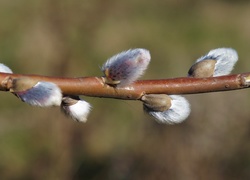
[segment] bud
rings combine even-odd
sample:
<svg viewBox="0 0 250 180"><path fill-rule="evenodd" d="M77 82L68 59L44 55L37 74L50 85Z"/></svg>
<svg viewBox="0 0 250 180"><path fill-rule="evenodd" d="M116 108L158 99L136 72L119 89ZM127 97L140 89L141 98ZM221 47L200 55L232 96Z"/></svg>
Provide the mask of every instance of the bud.
<svg viewBox="0 0 250 180"><path fill-rule="evenodd" d="M171 100L172 100L168 95L164 94L146 94L142 96L141 101L143 101L143 106L146 111L153 111L162 112L168 110L171 106Z"/></svg>
<svg viewBox="0 0 250 180"><path fill-rule="evenodd" d="M192 66L188 72L188 75L191 77L199 78L212 77L214 75L215 65L216 61L212 59L207 59L196 63L193 65Z"/></svg>
<svg viewBox="0 0 250 180"><path fill-rule="evenodd" d="M12 80L12 85L11 83L10 91L18 97L24 102L29 104L33 106L47 107L52 106L59 106L61 103L62 98L62 94L60 89L56 84L49 82L41 82L34 80L30 78L17 78Z"/></svg>
<svg viewBox="0 0 250 180"><path fill-rule="evenodd" d="M78 122L86 122L87 120L88 115L91 109L91 105L87 102L83 100L82 100L77 96L66 96L62 98L61 109L66 115L70 117L74 120Z"/></svg>
<svg viewBox="0 0 250 180"><path fill-rule="evenodd" d="M0 64L0 72L3 73L13 73L11 69L7 66L1 63Z"/></svg>
<svg viewBox="0 0 250 180"><path fill-rule="evenodd" d="M144 72L146 70L151 58L150 55L149 51L145 49L133 49L131 50L125 51L118 54L112 57L103 65L102 70L104 74L104 79L105 83L114 86L119 87L123 87L128 85L132 83L140 77Z"/></svg>
<svg viewBox="0 0 250 180"><path fill-rule="evenodd" d="M190 107L189 103L184 97L176 95L171 95L169 96L160 94L160 95L156 94L153 94L149 95L144 95L142 98L144 110L146 112L150 115L154 117L159 123L174 124L180 123L182 122L189 116L190 112Z"/></svg>
<svg viewBox="0 0 250 180"><path fill-rule="evenodd" d="M234 49L228 48L219 48L217 49L211 50L209 53L204 56L203 56L197 60L195 64L192 66L188 72L188 76L198 78L209 77L213 76L213 77L226 75L230 74L233 69L234 66L238 59L238 55L236 51Z"/></svg>

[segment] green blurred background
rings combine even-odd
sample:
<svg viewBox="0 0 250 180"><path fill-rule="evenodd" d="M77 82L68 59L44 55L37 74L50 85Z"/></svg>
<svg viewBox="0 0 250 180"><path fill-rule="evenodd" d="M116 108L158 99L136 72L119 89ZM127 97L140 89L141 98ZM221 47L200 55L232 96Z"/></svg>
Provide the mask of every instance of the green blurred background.
<svg viewBox="0 0 250 180"><path fill-rule="evenodd" d="M136 179L183 179L187 180L202 179L208 180L225 179L250 179L250 90L242 90L222 93L215 93L185 96L190 101L192 108L191 116L182 124L171 126L159 124L144 113L140 102L87 97L85 99L94 106L87 123L83 124L75 122L65 117L58 108L45 109L32 107L21 102L10 93L0 92L0 179L58 179L62 180L75 179L115 179L119 180ZM84 0L0 0L0 61L10 66L15 73L37 74L69 77L90 76L101 76L100 66L104 63L106 59L121 51L138 47L149 49L153 59L143 79L171 78L186 75L189 68L195 60L212 49L220 47L231 47L237 49L240 59L233 73L250 71L250 21L250 2L246 0L231 1L199 0L151 0L147 1L139 0L116 1L112 0Z"/></svg>

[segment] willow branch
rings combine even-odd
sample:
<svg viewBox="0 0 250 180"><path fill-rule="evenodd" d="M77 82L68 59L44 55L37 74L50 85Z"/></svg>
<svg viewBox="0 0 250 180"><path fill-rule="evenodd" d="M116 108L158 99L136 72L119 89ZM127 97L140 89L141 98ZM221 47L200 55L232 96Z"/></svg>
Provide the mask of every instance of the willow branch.
<svg viewBox="0 0 250 180"><path fill-rule="evenodd" d="M75 78L53 77L37 75L11 74L4 73L0 73L0 91L8 91L9 89L6 85L6 80L11 79L25 77L31 78L35 80L52 82L58 85L62 89L63 94L74 95L82 95L95 97L110 98L130 100L137 100L141 98L145 94L190 94L205 93L222 91L237 90L250 87L250 72L245 73L223 76L218 77L202 78L195 78L183 77L166 79L152 80L141 80L135 82L129 86L122 88L115 88L111 86L105 84L102 77L81 77Z"/></svg>

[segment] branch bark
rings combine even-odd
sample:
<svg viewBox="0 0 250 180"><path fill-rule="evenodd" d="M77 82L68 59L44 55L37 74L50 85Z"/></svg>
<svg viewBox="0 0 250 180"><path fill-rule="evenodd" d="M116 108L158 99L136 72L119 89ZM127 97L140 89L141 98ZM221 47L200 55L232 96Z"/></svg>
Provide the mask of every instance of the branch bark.
<svg viewBox="0 0 250 180"><path fill-rule="evenodd" d="M122 99L127 100L138 100L145 94L190 94L205 93L222 91L237 90L250 87L250 72L245 73L223 76L218 77L202 78L195 78L183 77L166 79L152 80L141 80L135 82L129 86L122 88L115 88L104 83L103 78L101 77L81 77L75 78L53 77L37 75L14 74L0 73L0 91L8 91L9 89L6 85L8 80L12 79L24 77L29 78L40 81L46 81L54 83L58 85L62 89L63 94L72 95L82 95L95 97L108 98Z"/></svg>

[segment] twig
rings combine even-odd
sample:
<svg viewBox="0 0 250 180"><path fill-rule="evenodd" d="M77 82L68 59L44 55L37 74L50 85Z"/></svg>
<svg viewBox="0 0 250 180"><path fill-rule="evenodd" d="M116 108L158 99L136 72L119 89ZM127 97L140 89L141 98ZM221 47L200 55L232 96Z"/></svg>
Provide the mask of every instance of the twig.
<svg viewBox="0 0 250 180"><path fill-rule="evenodd" d="M7 85L9 80L22 77L26 77L31 78L35 80L52 82L58 85L62 89L63 94L78 95L82 95L95 97L108 98L122 99L127 100L137 100L141 98L145 94L190 94L205 93L222 91L237 90L250 87L250 72L238 74L217 77L203 78L193 78L185 77L165 79L153 80L141 80L135 82L129 86L122 88L115 88L111 86L104 84L103 77L83 77L75 78L53 77L37 75L11 74L4 73L0 73L0 91L7 91L10 89Z"/></svg>

